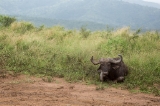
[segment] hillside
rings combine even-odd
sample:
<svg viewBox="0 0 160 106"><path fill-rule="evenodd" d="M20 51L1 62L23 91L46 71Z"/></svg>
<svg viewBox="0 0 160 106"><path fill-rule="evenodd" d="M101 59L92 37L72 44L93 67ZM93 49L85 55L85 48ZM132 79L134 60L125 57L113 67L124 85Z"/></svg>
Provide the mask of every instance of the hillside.
<svg viewBox="0 0 160 106"><path fill-rule="evenodd" d="M139 5L151 7L158 8L160 9L160 4L151 2L149 2L141 0L121 0L123 1L136 4L140 4Z"/></svg>
<svg viewBox="0 0 160 106"><path fill-rule="evenodd" d="M144 6L118 0L99 0L101 1L93 0L53 0L55 1L49 0L32 0L32 2L28 2L27 0L1 0L0 3L0 13L2 14L6 14L14 16L19 17L22 19L26 19L22 17L24 17L28 18L29 17L33 17L28 20L37 24L36 19L41 20L43 20L39 22L45 25L49 25L45 21L50 19L54 21L53 24L58 22L55 20L59 20L58 24L59 23L62 24L67 27L77 27L79 22L80 23L84 25L88 22L95 23L95 25L99 24L99 27L103 27L107 25L117 27L129 26L133 29L139 29L137 28L148 29L154 29L159 30L160 28L160 9ZM94 25L89 23L86 25L92 26ZM67 23L69 19L69 26Z"/></svg>

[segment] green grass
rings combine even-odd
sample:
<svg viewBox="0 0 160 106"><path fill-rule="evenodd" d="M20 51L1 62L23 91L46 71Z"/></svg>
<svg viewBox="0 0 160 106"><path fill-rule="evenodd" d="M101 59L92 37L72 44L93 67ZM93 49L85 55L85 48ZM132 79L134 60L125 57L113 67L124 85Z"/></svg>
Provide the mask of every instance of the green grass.
<svg viewBox="0 0 160 106"><path fill-rule="evenodd" d="M84 28L83 27L80 31L76 30L67 30L63 27L59 26L48 28L42 26L38 28L34 27L32 24L24 22L14 22L8 27L0 28L0 68L17 73L27 74L41 76L47 76L49 82L51 77L62 77L69 81L84 81L96 84L99 83L98 72L97 74L96 70L98 66L94 66L90 61L91 55L98 59L102 57L114 57L118 55L118 54L122 54L124 58L124 62L128 65L129 69L129 74L126 78L125 83L117 84L127 89L131 89L132 90L137 89L143 92L152 93L156 95L160 95L160 32L151 32L139 33L139 31L135 32L135 33L126 28L119 29L114 31L110 30L99 31L91 32ZM104 89L105 84L96 89Z"/></svg>

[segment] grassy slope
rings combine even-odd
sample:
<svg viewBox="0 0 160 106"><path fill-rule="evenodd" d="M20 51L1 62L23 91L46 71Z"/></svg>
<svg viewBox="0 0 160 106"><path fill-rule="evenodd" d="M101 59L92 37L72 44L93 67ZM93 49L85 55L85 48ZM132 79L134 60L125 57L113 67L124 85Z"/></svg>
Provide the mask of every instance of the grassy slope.
<svg viewBox="0 0 160 106"><path fill-rule="evenodd" d="M159 53L160 49L160 34L157 32L148 32L139 34L138 32L132 33L128 28L124 28L114 31L101 31L91 32L83 28L79 31L75 30L66 30L65 28L58 26L50 28L43 28L45 27L36 28L31 24L23 22L16 23L7 28L1 28L0 35L0 68L12 71L19 74L19 72L33 75L48 76L53 76L63 77L69 81L74 81L83 80L89 82L95 83L95 84L99 83L97 72L96 73L97 66L92 65L89 58L93 55L96 59L103 57L114 57L118 54L123 54L125 63L128 65L130 73L126 78L124 83L118 85L122 86L128 89L139 89L140 91L153 93L160 96L160 57ZM108 86L105 83L104 86Z"/></svg>

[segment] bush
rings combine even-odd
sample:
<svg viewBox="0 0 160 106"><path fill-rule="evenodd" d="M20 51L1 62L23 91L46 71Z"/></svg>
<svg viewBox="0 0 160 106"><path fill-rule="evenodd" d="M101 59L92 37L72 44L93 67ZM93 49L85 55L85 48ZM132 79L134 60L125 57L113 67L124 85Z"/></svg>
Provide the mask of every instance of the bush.
<svg viewBox="0 0 160 106"><path fill-rule="evenodd" d="M0 67L13 71L17 73L25 73L35 75L47 76L49 80L54 76L63 77L69 81L77 81L81 80L94 83L99 83L97 70L97 66L92 65L90 61L90 57L93 56L97 58L106 57L114 57L121 53L124 57L124 61L129 68L129 74L126 78L125 82L119 85L129 89L139 88L140 91L147 92L151 92L157 95L160 95L159 87L160 85L160 67L159 69L160 61L159 51L160 39L160 34L157 32L153 32L139 33L139 31L132 33L126 30L119 33L116 31L112 31L108 32L104 31L99 31L92 33L86 29L82 29L80 34L78 31L71 31L66 30L62 27L58 27L46 28L41 31L31 30L35 27L31 24L21 23L15 23L9 28L5 28L0 34ZM99 89L103 88L103 84ZM23 33L27 31L28 33ZM84 39L82 39L82 35Z"/></svg>
<svg viewBox="0 0 160 106"><path fill-rule="evenodd" d="M0 15L0 26L3 27L7 27L11 25L12 23L16 21L16 18L11 17L7 16Z"/></svg>
<svg viewBox="0 0 160 106"><path fill-rule="evenodd" d="M30 31L34 29L35 28L33 24L26 22L17 22L19 23L15 23L15 25L12 25L13 29L19 33L23 33L22 34L28 31Z"/></svg>
<svg viewBox="0 0 160 106"><path fill-rule="evenodd" d="M80 35L81 34L83 38L87 38L90 34L91 32L84 27L81 27L80 31Z"/></svg>

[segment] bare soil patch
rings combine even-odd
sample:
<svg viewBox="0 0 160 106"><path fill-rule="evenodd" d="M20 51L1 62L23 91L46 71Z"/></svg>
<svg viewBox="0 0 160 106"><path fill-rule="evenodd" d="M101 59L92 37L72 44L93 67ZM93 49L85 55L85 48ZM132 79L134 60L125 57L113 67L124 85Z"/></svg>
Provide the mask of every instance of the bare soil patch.
<svg viewBox="0 0 160 106"><path fill-rule="evenodd" d="M43 81L42 78L31 77L22 75L16 77L10 76L5 77L7 78L0 78L0 106L10 105L31 106L160 106L160 97L152 96L154 95L145 94L139 93L141 94L133 94L126 90L124 90L113 88L107 88L103 90L96 90L96 86L94 85L87 85L83 83L69 83L64 80L65 79L59 78L54 78L54 81L50 83Z"/></svg>

